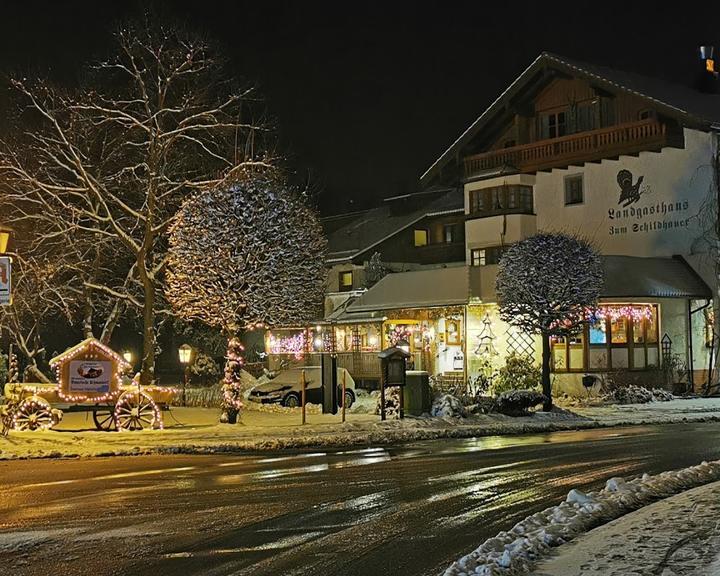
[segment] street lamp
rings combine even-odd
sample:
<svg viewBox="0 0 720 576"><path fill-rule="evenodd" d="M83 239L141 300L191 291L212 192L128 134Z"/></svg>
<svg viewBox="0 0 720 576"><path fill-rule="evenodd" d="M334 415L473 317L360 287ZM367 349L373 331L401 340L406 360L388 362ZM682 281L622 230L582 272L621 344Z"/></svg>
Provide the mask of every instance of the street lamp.
<svg viewBox="0 0 720 576"><path fill-rule="evenodd" d="M193 348L187 344L183 344L178 350L180 363L184 366L184 375L182 395L182 405L185 406L186 404L186 389L188 381L189 373L189 365L191 361Z"/></svg>

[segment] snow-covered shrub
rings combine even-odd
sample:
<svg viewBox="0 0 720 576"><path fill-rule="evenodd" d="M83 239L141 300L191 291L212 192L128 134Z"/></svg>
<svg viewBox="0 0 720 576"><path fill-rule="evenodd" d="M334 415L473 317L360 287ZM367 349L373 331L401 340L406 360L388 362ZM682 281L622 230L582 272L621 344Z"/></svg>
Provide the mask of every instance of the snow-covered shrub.
<svg viewBox="0 0 720 576"><path fill-rule="evenodd" d="M448 417L459 418L465 416L465 409L461 401L456 397L449 394L442 394L434 398L431 409L431 415L434 417Z"/></svg>
<svg viewBox="0 0 720 576"><path fill-rule="evenodd" d="M545 401L545 396L537 391L531 390L511 390L500 394L495 400L496 410L501 413L510 416L521 416L528 415L528 410L536 405L541 404Z"/></svg>
<svg viewBox="0 0 720 576"><path fill-rule="evenodd" d="M215 384L221 373L220 369L214 359L208 355L201 352L196 357L190 368L190 373L195 376L197 376L202 385Z"/></svg>
<svg viewBox="0 0 720 576"><path fill-rule="evenodd" d="M653 393L645 388L633 385L629 385L629 386L617 388L611 392L611 401L620 404L641 404L651 402L653 401Z"/></svg>
<svg viewBox="0 0 720 576"><path fill-rule="evenodd" d="M541 382L541 371L540 367L536 365L531 357L512 353L506 359L506 363L497 371L490 384L489 390L492 395L497 396L502 393L513 390L540 390Z"/></svg>

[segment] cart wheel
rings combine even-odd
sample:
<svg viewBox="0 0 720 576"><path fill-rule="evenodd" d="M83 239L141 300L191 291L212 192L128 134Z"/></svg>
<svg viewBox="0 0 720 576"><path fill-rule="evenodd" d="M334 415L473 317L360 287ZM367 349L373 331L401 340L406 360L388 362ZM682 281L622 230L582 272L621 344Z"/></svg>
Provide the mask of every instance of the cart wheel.
<svg viewBox="0 0 720 576"><path fill-rule="evenodd" d="M92 411L93 420L98 430L107 431L111 431L116 429L116 422L114 410L112 405L100 407Z"/></svg>
<svg viewBox="0 0 720 576"><path fill-rule="evenodd" d="M23 400L17 408L13 417L13 429L21 431L27 431L42 430L51 428L55 422L50 404L44 398L37 396L32 396Z"/></svg>
<svg viewBox="0 0 720 576"><path fill-rule="evenodd" d="M127 391L120 396L116 404L114 414L116 423L118 430L139 430L158 427L159 423L159 411L152 398L143 392L131 391Z"/></svg>

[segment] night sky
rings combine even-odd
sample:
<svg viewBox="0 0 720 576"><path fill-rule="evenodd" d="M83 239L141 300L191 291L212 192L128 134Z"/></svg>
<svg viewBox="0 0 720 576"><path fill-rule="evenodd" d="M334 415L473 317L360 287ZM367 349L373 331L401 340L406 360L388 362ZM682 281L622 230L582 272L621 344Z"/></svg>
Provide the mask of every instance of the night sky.
<svg viewBox="0 0 720 576"><path fill-rule="evenodd" d="M720 9L715 2L662 5L656 3L575 3L574 7L549 3L491 2L259 2L197 0L154 3L156 8L215 38L230 58L238 75L258 82L280 127L284 150L289 151L298 180L309 179L318 192L322 213L329 214L370 205L380 198L416 189L419 176L541 51L547 50L577 59L690 83L696 48L701 42L720 46ZM147 4L134 1L3 1L0 35L0 67L3 72L44 73L64 82L72 79L81 63L111 47L111 33L117 21L140 14Z"/></svg>

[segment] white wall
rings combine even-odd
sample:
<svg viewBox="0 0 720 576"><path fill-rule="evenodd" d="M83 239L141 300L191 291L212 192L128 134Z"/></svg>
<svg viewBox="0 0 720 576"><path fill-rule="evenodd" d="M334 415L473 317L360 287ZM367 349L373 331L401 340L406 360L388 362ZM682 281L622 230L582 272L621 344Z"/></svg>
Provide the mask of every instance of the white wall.
<svg viewBox="0 0 720 576"><path fill-rule="evenodd" d="M648 257L655 256L664 257L676 254L690 255L705 249L698 240L702 235L702 208L709 194L712 181L712 135L702 132L685 129L685 149L664 148L660 153L642 152L638 157L622 155L618 161L604 160L598 164L588 163L583 166L537 174L534 194L538 230L576 232L595 242L599 250L605 254ZM642 175L639 200L625 207L619 204L621 190L617 180L618 172L623 169L631 171L634 185ZM564 206L564 177L582 173L584 180L584 200L583 204Z"/></svg>

